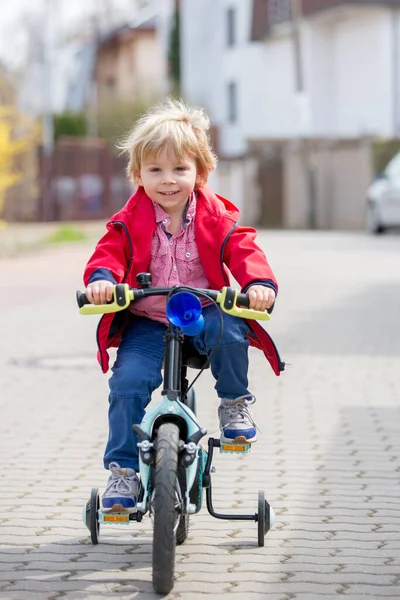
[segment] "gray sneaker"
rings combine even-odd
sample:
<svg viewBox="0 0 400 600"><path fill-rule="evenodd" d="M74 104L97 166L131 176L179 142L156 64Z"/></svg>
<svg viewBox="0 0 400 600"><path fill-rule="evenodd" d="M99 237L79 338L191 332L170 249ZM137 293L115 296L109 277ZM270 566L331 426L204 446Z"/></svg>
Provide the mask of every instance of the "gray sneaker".
<svg viewBox="0 0 400 600"><path fill-rule="evenodd" d="M134 469L128 468L121 468L118 463L113 462L108 465L111 472L108 480L105 491L102 497L102 510L105 512L131 512L135 509L139 490L139 479Z"/></svg>
<svg viewBox="0 0 400 600"><path fill-rule="evenodd" d="M256 426L250 410L248 406L256 401L252 395L247 395L232 399L221 399L221 403L218 409L218 413L221 433L221 441L229 443L252 443L256 441L257 437L256 430Z"/></svg>

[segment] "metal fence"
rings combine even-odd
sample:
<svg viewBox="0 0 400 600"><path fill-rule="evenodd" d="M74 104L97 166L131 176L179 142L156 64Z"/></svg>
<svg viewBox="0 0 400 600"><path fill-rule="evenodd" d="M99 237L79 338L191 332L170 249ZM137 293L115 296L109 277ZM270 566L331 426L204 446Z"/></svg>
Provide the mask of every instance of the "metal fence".
<svg viewBox="0 0 400 600"><path fill-rule="evenodd" d="M133 187L129 182L125 172L126 160L114 154L107 141L101 139L65 137L59 139L55 146L53 156L49 158L40 153L40 184L41 192L37 210L37 219L43 221L67 221L101 219L107 218L120 209L124 204L133 191Z"/></svg>

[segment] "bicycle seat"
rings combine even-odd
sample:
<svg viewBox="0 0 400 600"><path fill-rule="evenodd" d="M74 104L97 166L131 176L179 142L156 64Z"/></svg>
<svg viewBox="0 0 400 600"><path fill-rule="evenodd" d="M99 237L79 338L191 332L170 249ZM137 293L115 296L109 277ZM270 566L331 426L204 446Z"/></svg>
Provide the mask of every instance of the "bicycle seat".
<svg viewBox="0 0 400 600"><path fill-rule="evenodd" d="M197 369L209 368L209 364L206 355L200 354L189 340L185 338L183 343L182 352L182 366Z"/></svg>

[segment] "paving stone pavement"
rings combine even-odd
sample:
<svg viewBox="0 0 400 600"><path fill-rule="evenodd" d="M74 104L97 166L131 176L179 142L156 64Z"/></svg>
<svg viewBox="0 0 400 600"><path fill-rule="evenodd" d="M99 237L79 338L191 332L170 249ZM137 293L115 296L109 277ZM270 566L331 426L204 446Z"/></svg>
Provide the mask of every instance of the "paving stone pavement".
<svg viewBox="0 0 400 600"><path fill-rule="evenodd" d="M257 511L257 491L262 488L278 516L275 528L267 535L265 548L258 548L255 523L214 520L205 510L193 517L189 540L177 549L176 584L168 599L238 598L284 600L400 598L400 366L400 236L374 237L352 233L263 232L258 236L281 283L279 300L268 328L288 365L280 379L275 377L259 351L251 350L250 385L258 400L253 411L261 433L249 456L217 456L214 480L215 504L219 510ZM115 598L148 600L156 597L151 588L151 524L147 516L140 525L103 527L99 546L92 546L80 514L92 486L102 487L107 479L101 463L107 430L107 381L95 362L95 318L79 316L73 294L81 285L81 271L91 249L86 245L73 245L0 261L0 409L0 455L3 466L0 499L0 600L89 600ZM217 430L217 404L209 371L197 384L199 418L211 433Z"/></svg>

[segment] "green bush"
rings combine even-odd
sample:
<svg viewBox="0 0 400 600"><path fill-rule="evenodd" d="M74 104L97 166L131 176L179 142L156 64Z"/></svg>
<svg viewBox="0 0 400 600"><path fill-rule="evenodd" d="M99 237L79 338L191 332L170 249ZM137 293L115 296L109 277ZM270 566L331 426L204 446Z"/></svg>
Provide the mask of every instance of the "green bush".
<svg viewBox="0 0 400 600"><path fill-rule="evenodd" d="M179 97L181 88L181 75L180 52L180 12L176 8L173 21L173 26L170 35L168 56L170 76L171 76L173 83L173 95Z"/></svg>
<svg viewBox="0 0 400 600"><path fill-rule="evenodd" d="M57 140L61 136L77 136L82 137L86 136L87 129L86 126L86 119L84 113L78 113L64 112L66 113L57 114L53 116L54 130L54 139Z"/></svg>

